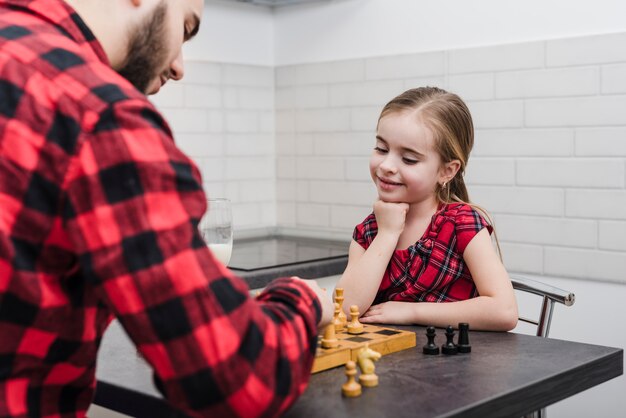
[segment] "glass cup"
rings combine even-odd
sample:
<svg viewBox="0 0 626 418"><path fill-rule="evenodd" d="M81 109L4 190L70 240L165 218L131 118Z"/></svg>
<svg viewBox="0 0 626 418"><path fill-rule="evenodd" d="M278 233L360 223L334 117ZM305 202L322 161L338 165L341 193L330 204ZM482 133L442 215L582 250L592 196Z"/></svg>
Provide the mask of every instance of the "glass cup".
<svg viewBox="0 0 626 418"><path fill-rule="evenodd" d="M233 238L232 215L232 209L230 200L225 198L208 198L208 209L200 222L199 228L202 237L215 257L225 265L228 265L232 252Z"/></svg>

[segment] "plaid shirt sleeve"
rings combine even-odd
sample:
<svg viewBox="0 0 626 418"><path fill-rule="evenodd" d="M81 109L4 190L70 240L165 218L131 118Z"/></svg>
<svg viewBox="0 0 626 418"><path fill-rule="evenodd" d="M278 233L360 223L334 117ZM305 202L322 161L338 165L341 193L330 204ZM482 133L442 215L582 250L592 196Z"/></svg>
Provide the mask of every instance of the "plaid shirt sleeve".
<svg viewBox="0 0 626 418"><path fill-rule="evenodd" d="M463 254L465 250L471 241L482 229L486 227L491 235L493 228L484 218L480 213L471 206L466 204L458 205L459 206L455 209L456 215L454 218L456 237L456 249L459 254Z"/></svg>
<svg viewBox="0 0 626 418"><path fill-rule="evenodd" d="M375 216L372 212L363 222L355 226L352 237L359 245L365 249L367 249L373 240L377 233L377 225Z"/></svg>
<svg viewBox="0 0 626 418"><path fill-rule="evenodd" d="M67 171L63 184L63 223L87 281L95 287L103 302L112 310L143 355L155 370L157 386L172 403L194 416L272 416L287 409L303 391L308 381L312 364L321 309L317 297L305 284L286 278L275 281L256 300L249 298L247 285L214 259L199 235L197 225L207 205L197 168L174 146L168 126L145 100L125 99L116 102L98 115L86 116L93 124L81 140L81 146Z"/></svg>

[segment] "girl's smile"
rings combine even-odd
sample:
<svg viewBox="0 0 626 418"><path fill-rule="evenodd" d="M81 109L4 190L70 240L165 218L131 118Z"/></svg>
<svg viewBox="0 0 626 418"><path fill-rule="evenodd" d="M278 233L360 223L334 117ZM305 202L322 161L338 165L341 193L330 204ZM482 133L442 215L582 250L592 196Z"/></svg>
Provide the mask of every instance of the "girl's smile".
<svg viewBox="0 0 626 418"><path fill-rule="evenodd" d="M377 176L378 183L378 187L384 190L391 191L395 190L403 185L402 183L394 182L390 180Z"/></svg>

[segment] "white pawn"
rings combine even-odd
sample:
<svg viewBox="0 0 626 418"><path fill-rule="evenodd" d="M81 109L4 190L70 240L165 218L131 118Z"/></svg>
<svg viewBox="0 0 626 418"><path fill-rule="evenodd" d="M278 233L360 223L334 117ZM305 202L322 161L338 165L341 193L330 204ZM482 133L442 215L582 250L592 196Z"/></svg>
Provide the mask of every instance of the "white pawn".
<svg viewBox="0 0 626 418"><path fill-rule="evenodd" d="M364 332L363 324L359 322L359 311L357 305L351 305L350 308L350 312L351 320L348 326L348 334L360 334Z"/></svg>
<svg viewBox="0 0 626 418"><path fill-rule="evenodd" d="M342 394L347 397L357 397L361 395L362 391L361 385L356 381L356 376L357 372L356 369L356 365L354 361L348 361L345 366L346 369L345 373L348 378L347 382L342 385Z"/></svg>
<svg viewBox="0 0 626 418"><path fill-rule="evenodd" d="M335 332L338 333L342 332L345 324L342 321L339 315L341 309L339 303L334 303L335 307L334 316L332 321L335 327Z"/></svg>
<svg viewBox="0 0 626 418"><path fill-rule="evenodd" d="M323 337L321 341L321 347L327 349L331 348L335 348L339 346L339 342L336 336L335 329L335 325L331 322L325 329Z"/></svg>

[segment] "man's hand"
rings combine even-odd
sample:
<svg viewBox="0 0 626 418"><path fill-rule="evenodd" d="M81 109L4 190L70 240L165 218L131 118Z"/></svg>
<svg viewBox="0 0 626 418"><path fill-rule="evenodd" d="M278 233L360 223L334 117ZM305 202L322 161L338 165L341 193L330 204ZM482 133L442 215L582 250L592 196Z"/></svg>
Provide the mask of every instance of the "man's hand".
<svg viewBox="0 0 626 418"><path fill-rule="evenodd" d="M305 280L295 276L292 277L296 279L300 280L309 286L316 294L320 302L322 309L322 314L320 322L318 324L318 329L322 329L332 321L334 313L334 305L328 292L320 287L315 280Z"/></svg>

